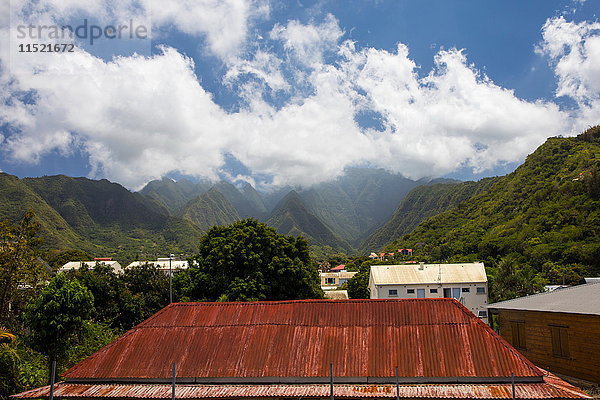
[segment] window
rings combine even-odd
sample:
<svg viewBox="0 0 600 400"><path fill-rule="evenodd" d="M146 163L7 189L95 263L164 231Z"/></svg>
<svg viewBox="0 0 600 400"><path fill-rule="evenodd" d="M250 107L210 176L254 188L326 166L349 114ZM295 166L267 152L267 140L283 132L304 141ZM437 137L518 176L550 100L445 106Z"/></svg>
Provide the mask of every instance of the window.
<svg viewBox="0 0 600 400"><path fill-rule="evenodd" d="M425 289L417 289L417 298L425 298Z"/></svg>
<svg viewBox="0 0 600 400"><path fill-rule="evenodd" d="M511 321L510 324L511 324L512 340L512 344L515 348L525 350L526 348L525 322L521 321Z"/></svg>
<svg viewBox="0 0 600 400"><path fill-rule="evenodd" d="M570 356L568 342L568 336L567 327L561 326L550 326L551 334L552 348L553 356L567 358Z"/></svg>
<svg viewBox="0 0 600 400"><path fill-rule="evenodd" d="M438 289L437 288L435 289L430 289L430 293L438 293Z"/></svg>
<svg viewBox="0 0 600 400"><path fill-rule="evenodd" d="M325 280L325 284L328 285L335 285L335 278L326 278Z"/></svg>
<svg viewBox="0 0 600 400"><path fill-rule="evenodd" d="M462 288L462 293L468 293L470 292L470 288Z"/></svg>
<svg viewBox="0 0 600 400"><path fill-rule="evenodd" d="M415 292L415 290L413 289L407 289L407 293L410 294L414 294Z"/></svg>
<svg viewBox="0 0 600 400"><path fill-rule="evenodd" d="M477 287L477 294L485 294L486 292L486 291L485 287Z"/></svg>
<svg viewBox="0 0 600 400"><path fill-rule="evenodd" d="M397 289L390 289L388 292L389 297L398 296L398 292Z"/></svg>
<svg viewBox="0 0 600 400"><path fill-rule="evenodd" d="M485 310L481 310L479 311L478 312L478 317L481 318L487 318L487 311Z"/></svg>

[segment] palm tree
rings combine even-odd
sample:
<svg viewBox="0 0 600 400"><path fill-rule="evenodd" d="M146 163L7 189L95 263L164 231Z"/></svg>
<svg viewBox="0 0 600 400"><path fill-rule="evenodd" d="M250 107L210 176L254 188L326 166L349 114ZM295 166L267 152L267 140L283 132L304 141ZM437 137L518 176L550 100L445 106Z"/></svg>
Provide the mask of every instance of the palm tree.
<svg viewBox="0 0 600 400"><path fill-rule="evenodd" d="M0 343L7 344L13 343L16 340L16 336L12 334L5 328L1 326L0 327Z"/></svg>

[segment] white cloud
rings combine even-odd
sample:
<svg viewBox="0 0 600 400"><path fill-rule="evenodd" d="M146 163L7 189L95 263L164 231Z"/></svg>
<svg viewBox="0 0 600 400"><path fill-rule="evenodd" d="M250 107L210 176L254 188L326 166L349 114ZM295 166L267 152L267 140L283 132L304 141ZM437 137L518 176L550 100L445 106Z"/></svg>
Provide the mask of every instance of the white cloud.
<svg viewBox="0 0 600 400"><path fill-rule="evenodd" d="M25 18L29 21L42 20L49 21L64 21L70 18L91 18L106 23L125 23L132 19L146 22L151 20L155 35L160 36L162 29L174 29L189 35L206 37L207 49L226 62L233 62L243 49L253 22L269 15L269 0L181 0L173 1L151 0L41 0L34 2L27 0L5 0L2 7L7 8L9 3L14 17ZM0 13L4 18L8 18L9 13Z"/></svg>
<svg viewBox="0 0 600 400"><path fill-rule="evenodd" d="M305 25L296 20L289 21L286 27L278 24L270 31L270 39L282 41L284 48L288 51L300 62L308 66L313 66L323 63L324 52L336 50L338 41L343 34L339 26L336 18L331 14L327 14L324 20L321 24L309 24Z"/></svg>
<svg viewBox="0 0 600 400"><path fill-rule="evenodd" d="M577 75L589 101L576 115L568 115L550 101L529 102L518 98L513 91L500 87L476 69L460 50L439 51L432 71L420 78L406 46L400 43L395 51L356 49L351 42L338 43L342 33L333 15L319 25L303 25L296 21L272 29L272 39L282 41L289 54L288 61L262 48L246 58L235 56L223 80L248 102L239 112L224 112L194 73L194 61L169 46L153 57L119 57L107 62L81 50L68 54L47 54L18 59L0 79L0 123L6 123L19 132L4 138L3 153L16 161L35 162L52 150L66 154L76 148L89 155L93 177L106 177L136 189L151 179L176 171L187 175L213 177L223 172L224 154L232 154L256 175L272 176L274 185L296 184L308 185L340 176L348 165L371 164L415 178L445 175L466 164L478 172L510 161L519 161L549 136L565 133L581 122L598 119L592 72ZM369 111L382 116L383 131L362 128L356 121L358 112ZM595 55L590 34L562 40L585 49L583 63ZM278 108L264 101L264 90L289 91L290 99ZM567 53L548 38L547 54L559 62ZM335 65L325 63L324 52L335 50L338 54ZM311 90L294 92L299 75ZM35 93L35 103L23 101L24 92ZM281 71L303 70L298 76L286 77ZM161 23L176 23L185 26L185 22L165 17ZM233 47L225 47L220 54L235 54ZM239 176L235 179L250 181L254 178ZM577 37L586 39L580 44Z"/></svg>
<svg viewBox="0 0 600 400"><path fill-rule="evenodd" d="M180 0L174 1L152 0L142 0L147 10L151 10L151 17L154 25L165 26L172 24L180 31L188 34L197 35L201 34L206 35L210 50L216 55L227 61L232 61L237 57L247 39L250 22L256 18L262 18L270 14L267 0Z"/></svg>
<svg viewBox="0 0 600 400"><path fill-rule="evenodd" d="M558 78L557 96L568 96L580 102L597 99L600 94L600 22L583 22L579 23L569 22L562 17L558 17L547 20L542 30L543 40L538 51L549 56L554 65L555 71Z"/></svg>

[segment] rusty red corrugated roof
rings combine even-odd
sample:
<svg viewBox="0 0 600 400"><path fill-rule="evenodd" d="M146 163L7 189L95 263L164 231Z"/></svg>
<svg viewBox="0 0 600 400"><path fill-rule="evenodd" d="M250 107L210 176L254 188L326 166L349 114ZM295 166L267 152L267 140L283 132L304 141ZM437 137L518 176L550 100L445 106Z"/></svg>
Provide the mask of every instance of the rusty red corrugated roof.
<svg viewBox="0 0 600 400"><path fill-rule="evenodd" d="M178 384L174 392L177 399L245 398L325 398L329 396L329 384L306 384L222 385ZM134 399L169 399L171 395L171 386L167 384L80 384L63 382L55 386L54 395L56 399L107 398ZM447 384L423 384L399 385L398 393L400 398L423 399L446 399L462 398L485 399L512 399L512 388L510 384ZM515 383L515 397L519 399L572 399L591 398L580 390L551 375L541 383ZM372 385L368 384L334 384L334 398L396 398L396 386L391 384ZM14 398L26 399L49 398L49 386L14 395Z"/></svg>
<svg viewBox="0 0 600 400"><path fill-rule="evenodd" d="M540 379L543 373L455 299L402 299L398 300L318 300L267 302L210 303L175 303L165 308L112 343L67 371L63 376L68 380L170 379L172 362L177 363L177 377L193 382L229 379L252 381L258 378L282 383L287 378L301 377L305 383L329 376L329 364L333 363L333 374L337 377L344 377L353 382L366 382L368 378L393 377L397 366L399 375L405 382L415 378L455 378L459 381L467 381L471 378L505 379L513 373L518 377Z"/></svg>

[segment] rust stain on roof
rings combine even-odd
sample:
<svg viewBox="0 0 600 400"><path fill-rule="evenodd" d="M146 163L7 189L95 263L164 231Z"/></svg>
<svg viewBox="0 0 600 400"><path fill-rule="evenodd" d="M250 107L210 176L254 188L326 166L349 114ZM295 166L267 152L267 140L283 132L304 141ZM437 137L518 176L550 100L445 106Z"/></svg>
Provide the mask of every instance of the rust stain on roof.
<svg viewBox="0 0 600 400"><path fill-rule="evenodd" d="M226 378L247 379L277 377L321 378L329 376L329 363L333 364L333 376L350 378L373 377L393 377L397 366L401 377L507 378L513 373L518 377L541 377L543 373L458 302L452 299L402 299L398 300L315 300L272 302L222 303L174 303L134 328L112 343L67 371L63 376L68 380L170 379L172 362L177 363L177 378L197 379Z"/></svg>

